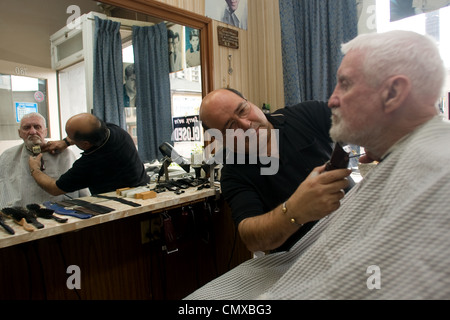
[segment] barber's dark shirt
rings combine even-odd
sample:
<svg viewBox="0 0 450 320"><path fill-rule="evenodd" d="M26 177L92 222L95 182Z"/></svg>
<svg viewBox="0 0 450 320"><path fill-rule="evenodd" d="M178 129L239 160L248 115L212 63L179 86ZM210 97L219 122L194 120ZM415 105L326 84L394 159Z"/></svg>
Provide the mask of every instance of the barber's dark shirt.
<svg viewBox="0 0 450 320"><path fill-rule="evenodd" d="M236 227L243 219L263 214L270 211L288 199L315 167L323 165L331 156L333 142L328 134L331 126L331 112L326 102L309 101L294 106L281 109L267 116L268 120L273 124L274 128L279 130L280 156L278 172L274 175L261 175L261 167L270 167L270 163L265 165L261 164L225 164L222 170L221 183L222 192L232 211L232 214ZM315 221L304 225L276 251L288 250L291 246L313 226Z"/></svg>
<svg viewBox="0 0 450 320"><path fill-rule="evenodd" d="M126 131L114 124L107 123L107 126L110 131L110 135L107 141L100 148L92 148L83 152L81 157L73 163L73 166L56 181L56 185L62 190L66 192L70 192L88 187L92 194L97 194L114 191L119 188L140 186L145 185L149 182L149 177L146 173L142 162L132 139Z"/></svg>

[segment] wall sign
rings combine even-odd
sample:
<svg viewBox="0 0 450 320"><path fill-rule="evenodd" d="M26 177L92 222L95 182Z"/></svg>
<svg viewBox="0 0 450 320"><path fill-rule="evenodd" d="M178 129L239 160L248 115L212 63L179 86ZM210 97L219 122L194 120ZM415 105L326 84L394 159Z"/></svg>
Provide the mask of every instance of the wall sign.
<svg viewBox="0 0 450 320"><path fill-rule="evenodd" d="M43 92L41 91L37 91L34 93L34 97L37 102L43 102L45 98L45 96Z"/></svg>
<svg viewBox="0 0 450 320"><path fill-rule="evenodd" d="M224 46L229 48L238 49L239 47L239 37L238 39L239 34L238 30L236 30L224 27L219 26L217 27L218 33L218 42L220 46Z"/></svg>
<svg viewBox="0 0 450 320"><path fill-rule="evenodd" d="M38 112L38 107L37 103L19 102L15 102L16 120L17 123L19 123L22 118L25 114L34 112Z"/></svg>
<svg viewBox="0 0 450 320"><path fill-rule="evenodd" d="M192 116L178 117L173 117L173 127L174 129L172 135L172 141L177 142L184 142L201 141L201 128L199 119L197 114Z"/></svg>

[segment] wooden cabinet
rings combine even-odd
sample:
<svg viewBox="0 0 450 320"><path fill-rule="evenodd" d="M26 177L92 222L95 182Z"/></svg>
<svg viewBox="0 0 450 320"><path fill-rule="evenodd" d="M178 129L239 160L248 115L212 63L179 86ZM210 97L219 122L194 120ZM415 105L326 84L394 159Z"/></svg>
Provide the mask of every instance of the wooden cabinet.
<svg viewBox="0 0 450 320"><path fill-rule="evenodd" d="M158 212L148 212L85 228L7 247L0 249L0 299L41 299L74 300L105 299L168 300L181 299L196 289L240 263L252 257L236 234L229 208L223 200L210 197L188 205L184 209L192 210L194 214L190 217L183 214L181 206ZM164 212L171 217L178 250L170 254L162 249L165 244L163 229L159 229ZM69 289L67 284L74 273L68 269L70 265L79 267L80 289ZM143 243L141 235L141 222L150 221L153 227L153 233L148 234L150 242ZM205 206L210 206L212 211L205 210Z"/></svg>

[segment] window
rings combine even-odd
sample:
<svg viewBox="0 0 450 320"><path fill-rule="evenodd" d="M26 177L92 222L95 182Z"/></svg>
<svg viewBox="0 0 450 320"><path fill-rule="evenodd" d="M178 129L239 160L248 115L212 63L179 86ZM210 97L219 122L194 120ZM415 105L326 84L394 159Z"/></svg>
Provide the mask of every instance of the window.
<svg viewBox="0 0 450 320"><path fill-rule="evenodd" d="M449 109L450 87L450 8L450 1L404 1L403 3L409 3L409 6L399 6L403 2L398 1L384 0L365 0L363 1L357 1L360 17L358 27L359 33L374 32L384 32L392 30L407 30L414 31L421 34L426 34L436 39L438 45L447 70L447 79L444 93L439 102L438 108L445 119L450 119ZM420 8L412 6L420 4Z"/></svg>
<svg viewBox="0 0 450 320"><path fill-rule="evenodd" d="M177 43L172 47L174 52L179 52L178 57L174 58L171 65L170 82L171 87L172 115L172 126L173 132L172 139L172 143L177 152L184 157L190 159L192 151L203 145L203 132L198 117L202 96L201 69L199 55L197 56L198 60L191 56L192 59L187 59L190 53L195 54L195 50L191 50L193 37L198 37L198 30L178 25L171 25L168 29L173 30L177 37L175 38ZM123 42L124 90L131 92L135 89L135 84L130 70L134 63L133 49L131 40L123 41L128 38L126 32L121 30ZM125 109L127 129L137 146L136 108L134 105L134 100L131 93L125 104Z"/></svg>

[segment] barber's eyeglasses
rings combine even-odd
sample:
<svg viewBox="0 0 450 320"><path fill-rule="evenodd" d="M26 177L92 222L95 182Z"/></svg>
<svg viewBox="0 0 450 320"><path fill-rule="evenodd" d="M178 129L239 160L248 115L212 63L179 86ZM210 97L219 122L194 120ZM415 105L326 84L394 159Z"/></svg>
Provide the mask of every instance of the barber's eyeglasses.
<svg viewBox="0 0 450 320"><path fill-rule="evenodd" d="M247 100L244 100L244 102L240 104L240 105L236 111L235 112L240 119L244 119L247 118L251 110L251 107Z"/></svg>
<svg viewBox="0 0 450 320"><path fill-rule="evenodd" d="M235 115L240 119L246 119L249 115L251 111L251 107L247 100L245 98L244 101L240 103L234 112ZM229 121L226 127L226 129L232 129L234 130L239 129L239 124L234 118Z"/></svg>

